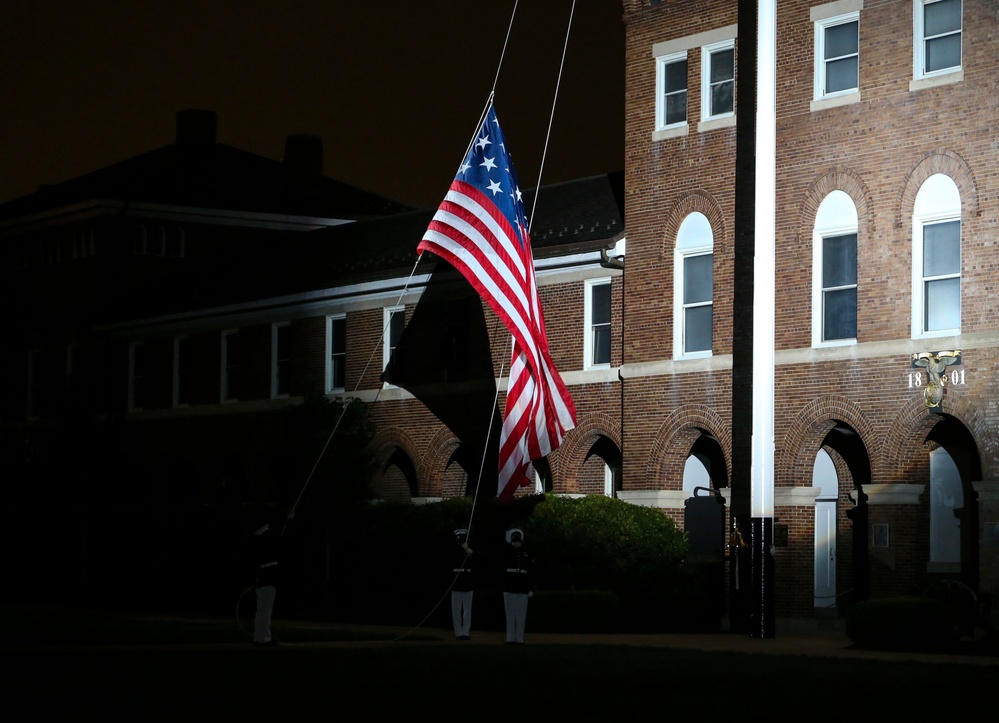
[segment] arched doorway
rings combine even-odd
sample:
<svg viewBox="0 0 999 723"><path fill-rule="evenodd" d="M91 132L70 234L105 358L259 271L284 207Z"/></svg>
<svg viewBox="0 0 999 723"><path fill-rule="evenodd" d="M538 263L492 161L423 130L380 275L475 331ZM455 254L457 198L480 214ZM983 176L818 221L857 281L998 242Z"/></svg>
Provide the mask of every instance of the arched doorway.
<svg viewBox="0 0 999 723"><path fill-rule="evenodd" d="M580 474L579 484L580 492L588 494L602 494L609 497L615 497L621 488L622 455L616 444L608 437L600 435L589 449L585 457Z"/></svg>
<svg viewBox="0 0 999 723"><path fill-rule="evenodd" d="M814 607L824 609L836 607L837 581L837 562L838 504L839 480L835 465L828 451L821 449L817 453L813 467L812 485L819 490L815 504L814 594Z"/></svg>
<svg viewBox="0 0 999 723"><path fill-rule="evenodd" d="M863 440L853 427L843 421L831 420L832 425L822 441L813 463L812 486L819 488L816 500L814 553L815 559L814 605L817 610L835 610L845 592L849 591L851 600L862 600L869 597L868 511L867 498L863 490L872 480L870 456Z"/></svg>
<svg viewBox="0 0 999 723"><path fill-rule="evenodd" d="M727 467L722 449L716 438L703 430L695 441L685 462L682 489L691 494L696 487L704 487L717 490L728 486L728 478Z"/></svg>
<svg viewBox="0 0 999 723"><path fill-rule="evenodd" d="M927 570L929 578L958 578L975 591L978 587L978 513L977 496L972 487L972 482L981 478L981 462L976 442L967 427L957 419L943 414L928 434L926 440L930 447L929 514L929 555Z"/></svg>
<svg viewBox="0 0 999 723"><path fill-rule="evenodd" d="M376 497L384 501L408 501L418 494L418 484L415 466L410 458L403 449L396 447L391 453L378 478L373 483L372 487Z"/></svg>

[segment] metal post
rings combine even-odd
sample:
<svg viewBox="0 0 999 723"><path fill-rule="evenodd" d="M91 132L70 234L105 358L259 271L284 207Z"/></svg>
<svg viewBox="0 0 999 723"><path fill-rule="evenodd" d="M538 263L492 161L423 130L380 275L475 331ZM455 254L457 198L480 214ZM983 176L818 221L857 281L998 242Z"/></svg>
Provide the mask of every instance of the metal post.
<svg viewBox="0 0 999 723"><path fill-rule="evenodd" d="M750 611L750 636L765 638L774 636L773 592L774 586L773 524L774 512L774 372L776 160L776 0L759 0L757 31L756 136L756 179L754 233L753 360L753 415L751 497L751 539L753 602Z"/></svg>

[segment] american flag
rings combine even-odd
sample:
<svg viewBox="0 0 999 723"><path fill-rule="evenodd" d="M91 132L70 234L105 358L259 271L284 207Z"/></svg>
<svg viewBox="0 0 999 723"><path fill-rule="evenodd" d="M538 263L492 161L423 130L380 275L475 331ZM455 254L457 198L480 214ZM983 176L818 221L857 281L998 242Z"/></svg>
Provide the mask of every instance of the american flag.
<svg viewBox="0 0 999 723"><path fill-rule="evenodd" d="M463 274L504 323L514 339L502 432L500 439L498 495L503 499L511 498L518 487L531 484L530 463L549 454L561 444L564 434L575 426L575 408L570 395L551 360L540 302L538 297L532 253L522 196L494 107L490 104L480 131L418 247L418 252L428 251L446 260Z"/></svg>

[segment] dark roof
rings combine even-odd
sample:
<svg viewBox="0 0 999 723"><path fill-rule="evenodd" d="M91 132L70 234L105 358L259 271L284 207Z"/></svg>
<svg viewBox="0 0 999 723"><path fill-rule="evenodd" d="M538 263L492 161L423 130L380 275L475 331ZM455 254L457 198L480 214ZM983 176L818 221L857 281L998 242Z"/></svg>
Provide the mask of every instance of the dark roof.
<svg viewBox="0 0 999 723"><path fill-rule="evenodd" d="M624 232L624 172L614 172L606 174L544 186L537 195L536 213L531 225L531 240L536 257L545 256L550 249L557 247L559 254L592 249L605 245L604 241L618 236ZM529 218L536 194L532 191L524 197Z"/></svg>
<svg viewBox="0 0 999 723"><path fill-rule="evenodd" d="M98 199L199 208L333 218L361 219L402 212L415 208L321 175L304 171L287 164L222 144L182 144L169 145L58 184L41 187L34 193L0 204L0 218L10 219Z"/></svg>
<svg viewBox="0 0 999 723"><path fill-rule="evenodd" d="M542 187L536 209L536 218L532 225L531 238L535 259L603 249L624 231L623 204L623 173L615 172ZM425 209L384 218L368 220L313 232L305 236L301 247L307 247L311 266L326 279L325 286L333 286L340 277L379 278L391 270L410 270L418 257L416 249L436 210ZM535 191L525 193L525 205L529 216L534 203Z"/></svg>
<svg viewBox="0 0 999 723"><path fill-rule="evenodd" d="M424 209L307 232L263 232L263 238L271 239L259 252L249 253L245 245L241 254L227 261L225 277L230 280L226 285L192 284L199 291L187 301L197 306L210 306L240 300L261 299L407 275L414 270L418 257L417 247L437 209ZM610 173L542 187L537 206L532 241L535 259L548 258L601 250L623 235L623 173ZM421 259L417 273L428 273L433 267L434 256ZM532 190L524 195L529 214L535 194Z"/></svg>

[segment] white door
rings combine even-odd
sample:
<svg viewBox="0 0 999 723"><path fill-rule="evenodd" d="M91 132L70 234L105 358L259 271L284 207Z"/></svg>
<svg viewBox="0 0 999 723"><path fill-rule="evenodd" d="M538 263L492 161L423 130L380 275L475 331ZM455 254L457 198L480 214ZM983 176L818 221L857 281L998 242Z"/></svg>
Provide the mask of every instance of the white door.
<svg viewBox="0 0 999 723"><path fill-rule="evenodd" d="M824 450L820 450L816 457L813 473L813 486L820 488L815 507L814 580L814 606L822 608L836 608L836 566L838 478L832 460Z"/></svg>

